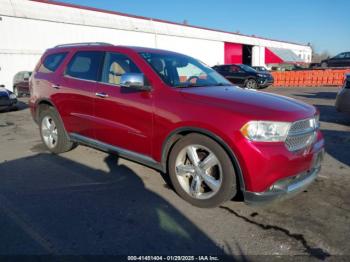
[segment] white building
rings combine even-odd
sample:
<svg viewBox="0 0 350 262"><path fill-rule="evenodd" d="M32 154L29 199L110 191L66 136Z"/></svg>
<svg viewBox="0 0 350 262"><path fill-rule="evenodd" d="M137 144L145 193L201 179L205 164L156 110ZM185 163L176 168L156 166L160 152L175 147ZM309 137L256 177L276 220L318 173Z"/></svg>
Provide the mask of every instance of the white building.
<svg viewBox="0 0 350 262"><path fill-rule="evenodd" d="M106 42L118 45L128 45L152 47L176 51L195 57L210 65L229 63L243 63L255 66L264 66L271 64L286 62L311 62L312 51L309 46L245 35L186 25L138 16L133 16L115 12L43 0L0 0L0 84L5 84L6 88L12 90L12 78L18 71L33 70L42 53L48 48L65 43L88 42Z"/></svg>

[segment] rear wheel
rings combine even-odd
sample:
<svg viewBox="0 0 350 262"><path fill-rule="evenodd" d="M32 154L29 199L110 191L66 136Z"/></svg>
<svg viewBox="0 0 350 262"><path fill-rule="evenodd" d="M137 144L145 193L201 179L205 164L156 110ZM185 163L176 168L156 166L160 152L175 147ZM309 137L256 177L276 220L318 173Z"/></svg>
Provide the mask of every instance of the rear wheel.
<svg viewBox="0 0 350 262"><path fill-rule="evenodd" d="M246 88L251 89L257 89L258 86L256 81L253 79L249 79L246 83Z"/></svg>
<svg viewBox="0 0 350 262"><path fill-rule="evenodd" d="M173 185L177 193L184 199L195 206L204 207L214 207L232 198L236 193L236 179L235 170L232 161L222 147L210 138L199 134L191 134L186 136L175 144L170 154L168 164L170 177Z"/></svg>
<svg viewBox="0 0 350 262"><path fill-rule="evenodd" d="M40 112L40 122L39 120L40 128L40 133L42 140L47 148L47 149L56 154L63 153L72 150L76 145L75 143L71 142L58 115L57 111L52 107L48 107Z"/></svg>
<svg viewBox="0 0 350 262"><path fill-rule="evenodd" d="M323 68L327 68L328 66L329 65L325 62L322 62L321 67Z"/></svg>

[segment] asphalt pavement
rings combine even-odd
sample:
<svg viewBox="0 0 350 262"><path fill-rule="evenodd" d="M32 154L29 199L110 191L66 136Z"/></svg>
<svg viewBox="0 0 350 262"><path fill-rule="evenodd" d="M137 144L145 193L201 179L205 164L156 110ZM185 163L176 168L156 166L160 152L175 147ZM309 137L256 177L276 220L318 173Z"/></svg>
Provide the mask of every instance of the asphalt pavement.
<svg viewBox="0 0 350 262"><path fill-rule="evenodd" d="M317 179L306 191L291 199L264 206L249 206L241 202L231 201L213 209L202 209L194 207L182 200L167 183L166 176L144 166L92 149L82 146L62 155L53 155L46 151L40 139L38 128L32 120L25 98L20 99L18 111L0 112L0 255L160 255L234 255L260 261L262 255L305 255L315 259L342 258L338 255L350 255L350 116L335 111L334 102L338 88L319 87L315 88L269 88L264 91L289 96L317 106L321 113L321 127L326 139L326 154L322 170Z"/></svg>

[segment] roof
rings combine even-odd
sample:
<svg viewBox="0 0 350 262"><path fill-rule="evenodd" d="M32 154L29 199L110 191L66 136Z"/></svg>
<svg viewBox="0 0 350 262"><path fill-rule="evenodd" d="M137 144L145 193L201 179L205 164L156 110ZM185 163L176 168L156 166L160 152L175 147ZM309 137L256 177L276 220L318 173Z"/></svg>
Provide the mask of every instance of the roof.
<svg viewBox="0 0 350 262"><path fill-rule="evenodd" d="M296 63L303 62L303 60L295 54L295 53L288 49L283 49L270 47L267 49L269 49L284 61L284 62L288 63Z"/></svg>
<svg viewBox="0 0 350 262"><path fill-rule="evenodd" d="M117 48L128 49L138 53L143 52L157 53L176 54L186 56L183 54L181 54L173 51L162 49L153 48L137 46L136 46L114 45L109 43L97 42L84 42L80 43L70 43L58 45L52 48L50 48L50 50L61 49L79 49L80 47L84 47L84 48L88 47L92 49L94 49L97 47L113 47Z"/></svg>
<svg viewBox="0 0 350 262"><path fill-rule="evenodd" d="M255 36L256 35L248 35L221 30L204 27L192 25L187 25L180 23L165 20L154 18L123 13L121 12L114 11L91 7L74 4L59 2L60 1L42 0L30 0L30 1L48 4L73 8L84 10L93 11L102 13L111 14L127 17L159 22L164 23L175 25L179 25L181 26L199 29L207 30L215 32L225 33L229 34L242 36L247 37L272 41L281 42L285 43L298 45L303 46L309 46L307 45L288 41L284 41L273 39Z"/></svg>

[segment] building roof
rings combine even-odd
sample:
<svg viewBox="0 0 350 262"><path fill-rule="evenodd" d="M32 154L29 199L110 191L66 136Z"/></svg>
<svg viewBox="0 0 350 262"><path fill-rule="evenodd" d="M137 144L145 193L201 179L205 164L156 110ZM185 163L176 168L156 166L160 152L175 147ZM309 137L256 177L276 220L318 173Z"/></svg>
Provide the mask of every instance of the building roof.
<svg viewBox="0 0 350 262"><path fill-rule="evenodd" d="M198 26L179 23L160 19L128 14L120 12L108 10L97 8L62 2L49 0L30 0L30 1L43 3L48 4L73 8L84 10L93 11L102 13L111 14L127 17L135 18L144 20L170 24L199 29L207 30L215 32L224 33L241 36L254 38L257 39L261 39L271 41L281 42L291 44L305 46L309 46L307 45L288 41L284 41L273 39L263 37L259 37L254 35L248 35L221 30Z"/></svg>

